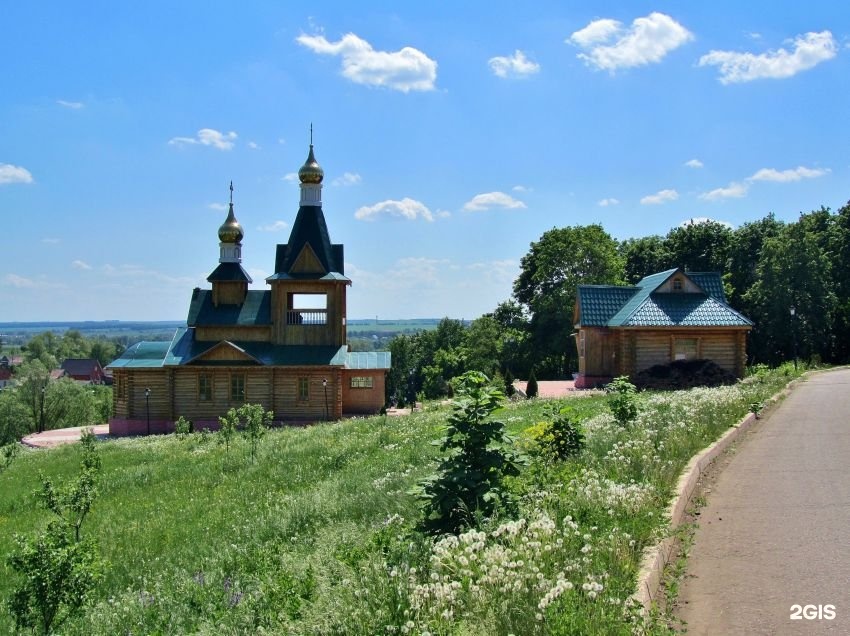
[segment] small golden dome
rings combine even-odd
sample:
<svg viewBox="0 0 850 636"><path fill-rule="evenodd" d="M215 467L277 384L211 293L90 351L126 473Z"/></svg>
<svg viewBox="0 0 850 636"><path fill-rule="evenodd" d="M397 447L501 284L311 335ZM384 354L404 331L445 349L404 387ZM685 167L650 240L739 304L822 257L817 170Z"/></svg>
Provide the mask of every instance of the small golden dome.
<svg viewBox="0 0 850 636"><path fill-rule="evenodd" d="M322 182L324 174L322 169L314 157L313 146L311 143L308 157L304 165L299 170L298 175L301 183L308 184L318 184Z"/></svg>
<svg viewBox="0 0 850 636"><path fill-rule="evenodd" d="M231 202L228 215L225 221L220 227L218 231L218 235L221 242L226 243L240 243L244 235L242 227L236 219L233 209L233 205Z"/></svg>

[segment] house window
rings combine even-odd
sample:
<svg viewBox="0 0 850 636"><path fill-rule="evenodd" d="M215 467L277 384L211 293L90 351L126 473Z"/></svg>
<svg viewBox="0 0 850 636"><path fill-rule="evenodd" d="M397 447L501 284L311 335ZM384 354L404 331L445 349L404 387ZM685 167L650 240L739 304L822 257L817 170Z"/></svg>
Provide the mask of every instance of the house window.
<svg viewBox="0 0 850 636"><path fill-rule="evenodd" d="M114 381L119 399L126 400L127 398L127 387L128 383L125 378L118 376L114 377Z"/></svg>
<svg viewBox="0 0 850 636"><path fill-rule="evenodd" d="M309 400L309 378L303 377L298 379L298 399L301 401L305 401Z"/></svg>
<svg viewBox="0 0 850 636"><path fill-rule="evenodd" d="M682 292L683 290L683 282L681 279L677 278L672 281L672 288L674 292Z"/></svg>
<svg viewBox="0 0 850 636"><path fill-rule="evenodd" d="M364 388L369 389L373 388L373 377L369 376L355 376L350 378L350 386L352 389L357 388Z"/></svg>
<svg viewBox="0 0 850 636"><path fill-rule="evenodd" d="M212 398L212 379L210 375L205 373L203 373L198 376L198 399L201 401L210 401Z"/></svg>
<svg viewBox="0 0 850 636"><path fill-rule="evenodd" d="M674 338L673 357L674 360L690 360L698 358L698 348L699 342L697 338Z"/></svg>
<svg viewBox="0 0 850 636"><path fill-rule="evenodd" d="M245 400L245 374L231 374L230 393L231 401L237 402L241 402Z"/></svg>

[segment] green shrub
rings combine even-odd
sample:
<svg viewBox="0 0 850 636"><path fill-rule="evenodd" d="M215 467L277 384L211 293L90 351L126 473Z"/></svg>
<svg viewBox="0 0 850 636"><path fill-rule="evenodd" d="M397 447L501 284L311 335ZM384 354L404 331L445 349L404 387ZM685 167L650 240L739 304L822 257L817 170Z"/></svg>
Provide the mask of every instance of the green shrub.
<svg viewBox="0 0 850 636"><path fill-rule="evenodd" d="M514 386L514 377L509 368L505 374L504 378L505 390L505 394L508 398L512 398L515 394L516 390Z"/></svg>
<svg viewBox="0 0 850 636"><path fill-rule="evenodd" d="M449 416L445 436L440 445L443 454L435 474L422 481L416 493L424 503L423 529L434 534L453 533L475 525L477 519L491 516L498 507L511 504L502 486L503 476L519 474L518 458L512 449L502 421L487 419L504 398L502 391L492 389L488 378L483 373L472 371L461 376L458 385L458 398L453 404L453 411Z"/></svg>
<svg viewBox="0 0 850 636"><path fill-rule="evenodd" d="M630 382L628 376L619 376L606 386L605 391L609 394L608 403L609 408L614 417L621 426L627 426L636 419L638 413L637 392L635 385Z"/></svg>
<svg viewBox="0 0 850 636"><path fill-rule="evenodd" d="M531 398L536 398L538 395L538 384L534 370L532 369L530 373L529 379L526 388L526 397L530 399Z"/></svg>
<svg viewBox="0 0 850 636"><path fill-rule="evenodd" d="M542 421L524 430L523 435L532 442L533 449L546 457L558 460L564 460L577 455L582 451L585 445L584 435L580 428L578 419L570 407L553 408L550 421Z"/></svg>
<svg viewBox="0 0 850 636"><path fill-rule="evenodd" d="M187 435L193 432L193 423L182 416L181 415L175 423L175 428L174 432L178 435Z"/></svg>

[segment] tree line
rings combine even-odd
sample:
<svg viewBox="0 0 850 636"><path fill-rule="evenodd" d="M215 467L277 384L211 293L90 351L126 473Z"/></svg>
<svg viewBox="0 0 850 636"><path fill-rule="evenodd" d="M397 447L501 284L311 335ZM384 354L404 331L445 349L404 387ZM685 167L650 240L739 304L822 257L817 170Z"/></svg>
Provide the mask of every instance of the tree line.
<svg viewBox="0 0 850 636"><path fill-rule="evenodd" d="M429 399L450 393L450 380L468 370L527 378L533 369L538 379L568 378L578 367L573 312L578 284L634 284L647 275L677 267L693 272L720 271L729 305L756 323L748 339L748 362L774 365L794 357L833 363L850 362L850 202L835 212L825 207L802 214L793 222L778 221L772 213L736 228L714 221L691 221L664 234L617 241L598 224L553 228L532 243L520 266L511 297L498 305L495 310L467 324L446 317L435 331L398 336L390 344L393 362L387 383L387 394L403 401L418 393Z"/></svg>

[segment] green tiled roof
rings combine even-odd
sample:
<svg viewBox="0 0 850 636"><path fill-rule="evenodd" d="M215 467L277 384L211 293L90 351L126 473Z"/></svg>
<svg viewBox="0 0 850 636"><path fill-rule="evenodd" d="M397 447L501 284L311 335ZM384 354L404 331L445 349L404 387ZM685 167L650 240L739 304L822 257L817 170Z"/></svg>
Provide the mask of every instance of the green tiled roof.
<svg viewBox="0 0 850 636"><path fill-rule="evenodd" d="M193 293L188 314L187 323L190 327L199 326L246 326L269 325L271 321L271 292L267 290L254 290L248 291L244 302L240 305L224 305L214 306L212 299L212 290L195 289Z"/></svg>
<svg viewBox="0 0 850 636"><path fill-rule="evenodd" d="M703 291L696 293L656 293L657 289L680 270L676 268L648 276L633 287L617 286L579 285L577 301L579 311L578 326L606 326L610 327L641 326L686 326L703 327L726 326L752 326L752 322L726 304L721 277L716 272L694 273L684 273Z"/></svg>
<svg viewBox="0 0 850 636"><path fill-rule="evenodd" d="M732 326L752 326L751 322L727 305L706 294L700 293L653 293L626 319L619 325L624 326L676 326L699 327Z"/></svg>
<svg viewBox="0 0 850 636"><path fill-rule="evenodd" d="M640 288L628 286L582 285L578 287L578 300L580 311L580 323L585 326L605 326L609 321L635 293Z"/></svg>
<svg viewBox="0 0 850 636"><path fill-rule="evenodd" d="M686 275L710 296L724 303L726 302L725 292L722 281L721 275L717 272L687 272Z"/></svg>

